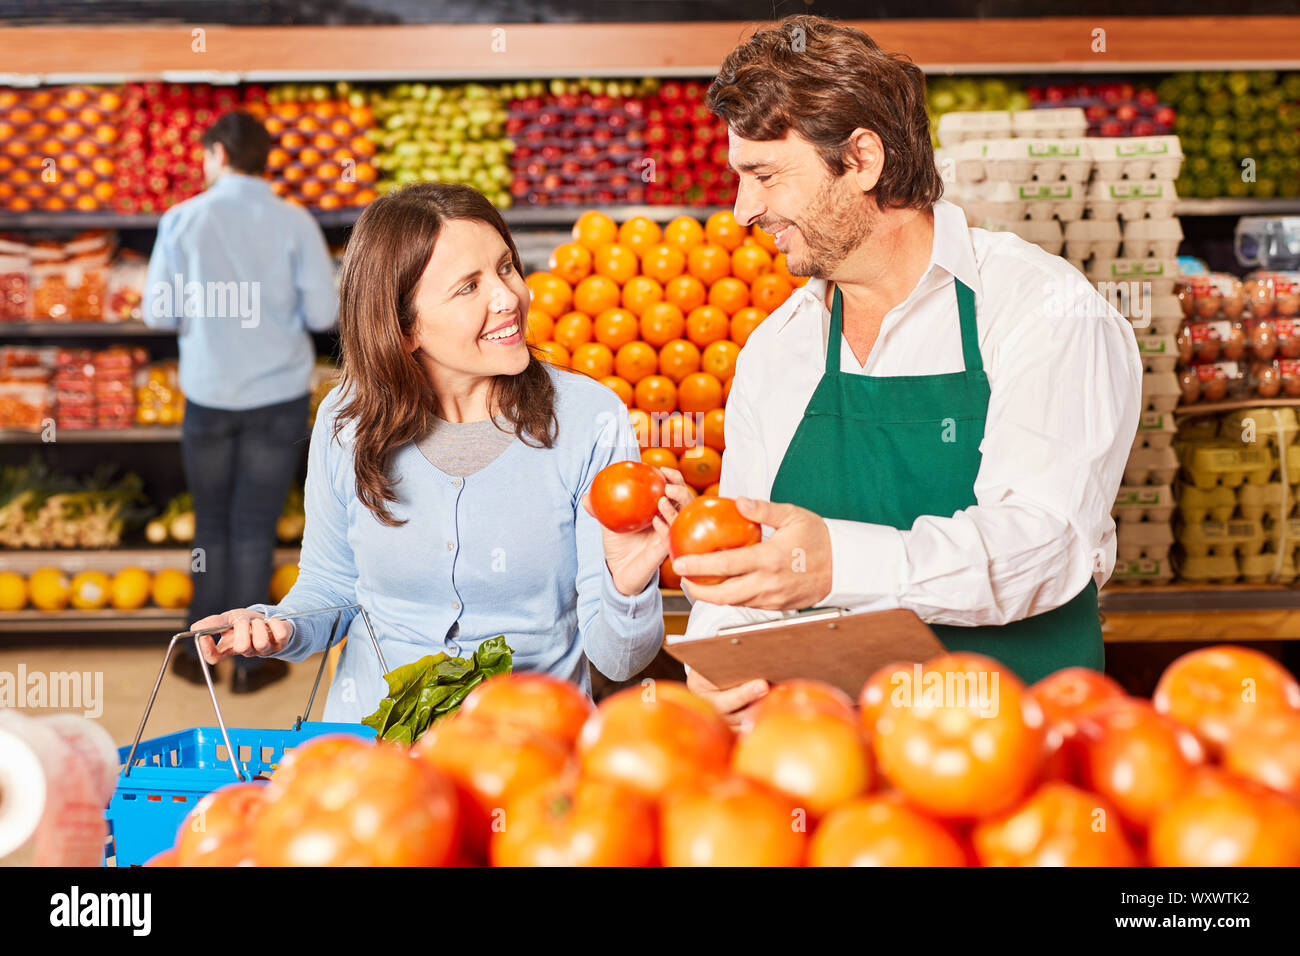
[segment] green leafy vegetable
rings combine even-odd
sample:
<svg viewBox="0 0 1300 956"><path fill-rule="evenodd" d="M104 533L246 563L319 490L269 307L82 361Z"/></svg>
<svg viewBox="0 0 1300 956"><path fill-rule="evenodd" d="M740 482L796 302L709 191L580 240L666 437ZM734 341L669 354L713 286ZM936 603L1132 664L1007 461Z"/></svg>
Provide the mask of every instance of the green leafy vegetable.
<svg viewBox="0 0 1300 956"><path fill-rule="evenodd" d="M389 693L362 723L373 728L380 739L410 744L419 738L433 722L454 712L472 689L488 677L511 672L513 650L506 644L504 634L481 642L471 658L455 658L443 653L428 656L384 674Z"/></svg>

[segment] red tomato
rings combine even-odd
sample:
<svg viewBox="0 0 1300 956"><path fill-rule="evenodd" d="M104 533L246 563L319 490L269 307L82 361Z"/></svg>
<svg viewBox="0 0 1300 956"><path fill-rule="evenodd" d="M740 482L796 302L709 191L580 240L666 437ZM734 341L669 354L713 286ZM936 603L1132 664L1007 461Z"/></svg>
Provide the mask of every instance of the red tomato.
<svg viewBox="0 0 1300 956"><path fill-rule="evenodd" d="M1137 832L1145 832L1157 814L1185 788L1196 767L1205 761L1204 750L1194 734L1158 712L1147 702L1131 698L1114 698L1097 701L1076 715L1077 736L1072 744L1082 785L1108 799L1115 807L1124 823Z"/></svg>
<svg viewBox="0 0 1300 956"><path fill-rule="evenodd" d="M253 865L250 841L254 819L264 804L264 785L256 783L237 783L226 786L203 797L186 817L179 829L175 849L177 866L226 866Z"/></svg>
<svg viewBox="0 0 1300 956"><path fill-rule="evenodd" d="M861 866L893 867L898 866L967 866L967 854L960 842L947 827L927 817L908 805L895 794L860 798L836 808L823 820L814 833L809 848L808 862L810 866L830 867Z"/></svg>
<svg viewBox="0 0 1300 956"><path fill-rule="evenodd" d="M1246 726L1237 730L1224 747L1222 757L1224 768L1237 776L1254 781L1281 793L1300 799L1300 712L1281 711L1260 716Z"/></svg>
<svg viewBox="0 0 1300 956"><path fill-rule="evenodd" d="M438 866L451 862L457 845L457 810L455 790L449 779L399 748L348 738L349 743L323 737L294 750L292 765L277 770L266 790L266 804L258 814L253 827L254 856L259 866Z"/></svg>
<svg viewBox="0 0 1300 956"><path fill-rule="evenodd" d="M671 525L669 534L670 556L673 560L687 554L701 554L759 544L762 540L761 525L742 517L733 499L710 496L695 498L679 511ZM717 575L691 579L702 585L720 584L725 578Z"/></svg>
<svg viewBox="0 0 1300 956"><path fill-rule="evenodd" d="M594 705L588 696L572 682L542 674L517 673L501 675L489 679L478 686L467 696L459 710L459 719L476 719L525 727L563 741L567 746L572 747L582 726L594 710Z"/></svg>
<svg viewBox="0 0 1300 956"><path fill-rule="evenodd" d="M656 860L656 812L654 804L623 786L596 779L568 775L517 793L506 805L504 825L491 835L490 857L494 866L648 866Z"/></svg>
<svg viewBox="0 0 1300 956"><path fill-rule="evenodd" d="M1151 864L1157 866L1300 866L1300 807L1264 788L1233 778L1218 770L1201 768L1184 791L1157 817L1151 829L1148 844Z"/></svg>
<svg viewBox="0 0 1300 956"><path fill-rule="evenodd" d="M732 768L736 773L777 790L808 812L811 819L819 819L836 807L869 790L873 781L873 769L868 745L855 721L831 710L778 710L758 713L752 730L738 737L732 757Z"/></svg>
<svg viewBox="0 0 1300 956"><path fill-rule="evenodd" d="M666 557L660 567L659 574L659 587L662 589L677 590L681 590L681 578L672 568L671 564L672 560L671 557Z"/></svg>
<svg viewBox="0 0 1300 956"><path fill-rule="evenodd" d="M486 852L491 831L500 827L505 804L514 793L557 777L566 767L570 753L563 742L525 727L476 721L457 716L434 724L412 748L412 755L442 772L453 782L461 810L461 831L465 852L473 859L481 859Z"/></svg>
<svg viewBox="0 0 1300 956"><path fill-rule="evenodd" d="M831 712L845 719L856 722L856 716L852 700L840 689L822 681L806 679L792 679L775 684L758 703L753 716L756 720L762 714L778 710L823 710Z"/></svg>
<svg viewBox="0 0 1300 956"><path fill-rule="evenodd" d="M878 669L864 684L859 693L858 703L860 725L869 738L875 731L876 720L884 703L894 689L900 687L906 682L910 685L914 672L912 663L904 662L894 662Z"/></svg>
<svg viewBox="0 0 1300 956"><path fill-rule="evenodd" d="M1036 783L1043 762L1043 713L1016 676L994 660L977 654L946 654L928 662L920 668L920 679L902 680L880 706L872 740L877 761L884 775L912 802L926 812L947 819L979 818L1001 812L1016 804Z"/></svg>
<svg viewBox="0 0 1300 956"><path fill-rule="evenodd" d="M600 471L593 479L590 490L590 503L596 518L609 530L620 533L636 532L648 528L659 511L659 501L665 495L666 482L660 469L638 461L621 461L610 465Z"/></svg>
<svg viewBox="0 0 1300 956"><path fill-rule="evenodd" d="M700 781L669 793L663 801L660 819L662 863L667 866L797 866L802 864L806 846L805 815L785 799L753 782L737 777Z"/></svg>
<svg viewBox="0 0 1300 956"><path fill-rule="evenodd" d="M1274 659L1258 651L1229 645L1221 645L1190 652L1178 658L1167 668L1157 685L1152 701L1157 710L1168 715L1196 732L1216 755L1236 729L1246 725L1263 713L1300 709L1300 684Z"/></svg>
<svg viewBox="0 0 1300 956"><path fill-rule="evenodd" d="M1125 691L1116 681L1097 671L1082 667L1069 667L1056 672L1040 680L1029 688L1029 692L1039 704L1044 713L1046 730L1047 762L1044 776L1074 781L1078 771L1071 765L1071 749L1065 745L1074 738L1077 728L1075 718L1094 701L1125 696Z"/></svg>
<svg viewBox="0 0 1300 956"><path fill-rule="evenodd" d="M603 701L584 727L577 743L583 774L623 784L645 796L656 800L671 788L681 786L702 775L723 772L727 768L732 736L724 721L702 701L695 705L671 699L675 692L664 689L673 682L660 681L647 686L624 689Z"/></svg>
<svg viewBox="0 0 1300 956"><path fill-rule="evenodd" d="M641 691L643 698L667 700L687 707L697 712L710 724L721 731L725 731L730 742L730 729L720 719L716 708L708 701L691 691L685 683L677 681L650 679L650 683L642 682Z"/></svg>
<svg viewBox="0 0 1300 956"><path fill-rule="evenodd" d="M979 862L987 866L1136 866L1136 854L1119 824L1119 817L1099 797L1059 781L1047 781L1023 803L1002 815L978 823L972 831L972 839Z"/></svg>

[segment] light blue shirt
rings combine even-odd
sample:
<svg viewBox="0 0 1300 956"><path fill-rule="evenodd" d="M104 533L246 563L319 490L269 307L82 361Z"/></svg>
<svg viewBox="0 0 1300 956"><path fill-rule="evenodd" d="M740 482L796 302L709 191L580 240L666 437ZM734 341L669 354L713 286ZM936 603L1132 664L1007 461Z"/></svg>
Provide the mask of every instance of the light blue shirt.
<svg viewBox="0 0 1300 956"><path fill-rule="evenodd" d="M187 398L203 406L228 410L244 410L289 401L307 394L315 354L310 332L326 331L335 325L338 304L331 259L320 227L306 210L276 198L265 179L228 171L204 192L166 211L160 220L142 304L145 323L153 327L179 330L179 384Z"/></svg>
<svg viewBox="0 0 1300 956"><path fill-rule="evenodd" d="M455 478L434 467L413 442L395 451L391 467L399 500L390 505L392 515L407 522L394 528L380 523L356 497L351 422L331 440L343 387L334 389L321 405L311 440L306 488L306 523L297 582L279 606L254 606L268 613L359 603L366 610L389 670L442 650L468 657L482 640L504 633L517 671L542 672L573 681L590 693L587 660L612 680L626 680L648 665L661 646L664 630L657 575L637 596L623 596L615 587L604 557L601 528L580 503L596 473L612 462L639 459L639 448L625 408L614 392L590 378L546 366L556 388L557 439L551 449L534 448L516 438L497 459L465 478ZM374 711L388 690L362 620L350 611L340 624L338 638L349 635L324 708L324 721L356 722ZM295 618L293 637L279 656L297 662L326 647L333 615ZM444 640L454 623L459 626L451 649Z"/></svg>

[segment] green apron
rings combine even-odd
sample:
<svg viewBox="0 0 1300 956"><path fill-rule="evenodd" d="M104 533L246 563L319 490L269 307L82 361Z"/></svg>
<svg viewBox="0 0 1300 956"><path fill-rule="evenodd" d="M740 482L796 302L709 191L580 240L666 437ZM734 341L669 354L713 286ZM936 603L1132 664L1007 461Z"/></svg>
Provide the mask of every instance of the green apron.
<svg viewBox="0 0 1300 956"><path fill-rule="evenodd" d="M868 376L841 372L842 296L835 287L825 370L774 479L770 499L809 509L821 516L909 529L921 515L950 516L977 503L974 492L990 392L978 347L973 291L955 278L965 372L923 376ZM1050 611L1000 626L930 625L947 649L984 653L1009 666L1027 683L1067 666L1103 667L1104 653L1095 582L1091 580L1069 603Z"/></svg>

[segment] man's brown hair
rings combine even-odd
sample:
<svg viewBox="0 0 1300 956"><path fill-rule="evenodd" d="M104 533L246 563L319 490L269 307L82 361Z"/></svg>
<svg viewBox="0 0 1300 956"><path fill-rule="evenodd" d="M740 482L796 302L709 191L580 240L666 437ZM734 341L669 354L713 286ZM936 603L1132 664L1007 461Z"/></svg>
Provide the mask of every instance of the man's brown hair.
<svg viewBox="0 0 1300 956"><path fill-rule="evenodd" d="M754 141L780 139L791 129L813 145L832 174L839 177L847 170L846 153L849 137L856 128L870 129L880 137L884 150L884 167L872 194L880 208L929 208L942 197L942 182L934 160L927 114L924 73L904 54L887 54L863 31L811 15L792 16L769 28L761 30L728 54L708 92L707 104L739 137Z"/></svg>

